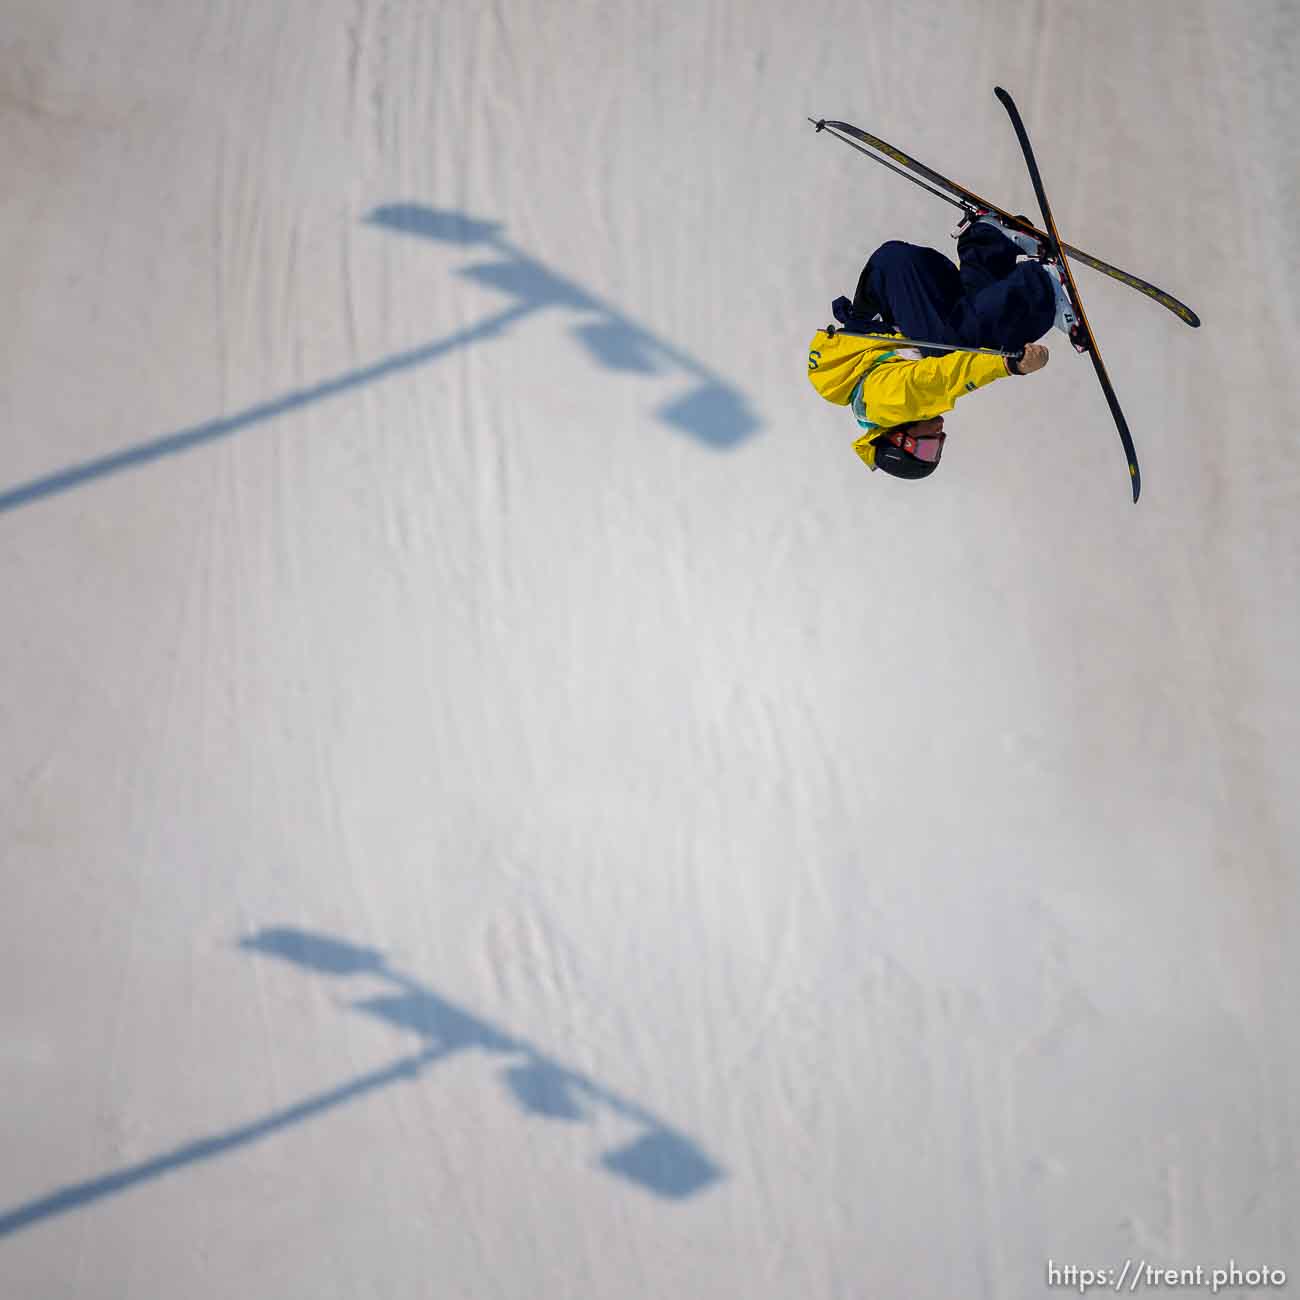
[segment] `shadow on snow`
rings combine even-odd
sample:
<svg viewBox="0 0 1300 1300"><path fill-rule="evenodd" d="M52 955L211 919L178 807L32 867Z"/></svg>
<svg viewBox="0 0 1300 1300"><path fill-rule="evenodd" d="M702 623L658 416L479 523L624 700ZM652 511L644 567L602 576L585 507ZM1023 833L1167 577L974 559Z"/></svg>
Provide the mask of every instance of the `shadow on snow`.
<svg viewBox="0 0 1300 1300"><path fill-rule="evenodd" d="M512 300L503 310L440 339L253 406L0 491L0 511L9 510L105 476L187 450L435 360L455 350L497 338L529 316L547 309L561 308L586 317L574 326L574 334L593 361L608 369L642 376L675 369L692 382L688 391L657 409L656 416L669 426L717 449L732 448L755 432L760 424L742 394L692 357L680 351L568 279L554 273L502 238L500 224L411 203L377 207L365 221L388 231L486 251L491 259L464 268L459 274L503 294Z"/></svg>
<svg viewBox="0 0 1300 1300"><path fill-rule="evenodd" d="M506 1093L526 1115L572 1123L585 1122L598 1108L631 1123L640 1135L600 1156L601 1168L663 1199L682 1200L703 1191L724 1174L689 1138L670 1128L645 1109L555 1061L521 1038L509 1035L431 992L407 975L389 966L381 952L292 928L268 928L239 941L243 952L282 959L308 972L331 977L366 977L383 981L383 992L352 1004L354 1008L416 1036L421 1048L390 1064L225 1132L203 1137L135 1165L57 1191L0 1214L0 1237L171 1173L196 1162L222 1156L395 1083L416 1080L435 1063L458 1052L474 1050L503 1057L501 1077Z"/></svg>

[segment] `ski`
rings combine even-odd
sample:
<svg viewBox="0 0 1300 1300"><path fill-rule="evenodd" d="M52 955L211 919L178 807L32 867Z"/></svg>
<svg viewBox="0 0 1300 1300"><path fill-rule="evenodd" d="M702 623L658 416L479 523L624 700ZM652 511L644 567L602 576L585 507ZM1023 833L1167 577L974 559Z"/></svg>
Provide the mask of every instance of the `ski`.
<svg viewBox="0 0 1300 1300"><path fill-rule="evenodd" d="M1048 233L945 177L875 136L847 123L832 120L808 118L818 131L829 130L831 135L937 197L958 207L972 216L976 210L987 211L1004 223L1044 241ZM1189 307L1164 290L1147 281L1071 245L1061 244L1062 248L1069 256L1138 291L1166 308L1191 327L1200 327L1200 317ZM938 189L918 181L917 176L923 177ZM892 159L902 166L895 166L885 158Z"/></svg>
<svg viewBox="0 0 1300 1300"><path fill-rule="evenodd" d="M1077 316L1083 344L1092 361L1120 436L1128 462L1134 504L1139 498L1141 482L1136 453L1128 426L1102 360L1080 299L1068 261L1058 235L1034 153L1018 110L1010 94L1000 87L995 87L995 94L1009 115L1022 150L1049 237L1049 247L1063 274L1070 300Z"/></svg>

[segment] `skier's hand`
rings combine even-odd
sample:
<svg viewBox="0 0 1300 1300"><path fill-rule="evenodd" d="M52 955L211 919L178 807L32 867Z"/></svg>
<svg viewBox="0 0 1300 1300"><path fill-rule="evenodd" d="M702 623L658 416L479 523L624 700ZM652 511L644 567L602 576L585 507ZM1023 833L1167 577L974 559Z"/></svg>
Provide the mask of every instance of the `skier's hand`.
<svg viewBox="0 0 1300 1300"><path fill-rule="evenodd" d="M1018 373L1023 375L1032 373L1044 367L1049 359L1049 353L1046 346L1036 343L1030 343L1024 349L1023 354L1016 364L1016 369Z"/></svg>

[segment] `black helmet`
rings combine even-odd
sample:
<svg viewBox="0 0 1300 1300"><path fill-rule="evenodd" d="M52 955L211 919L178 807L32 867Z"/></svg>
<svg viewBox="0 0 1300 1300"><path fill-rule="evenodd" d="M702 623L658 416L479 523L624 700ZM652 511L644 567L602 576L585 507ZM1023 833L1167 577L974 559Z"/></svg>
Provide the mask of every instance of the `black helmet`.
<svg viewBox="0 0 1300 1300"><path fill-rule="evenodd" d="M917 439L910 434L911 423L883 430L872 442L875 449L874 463L876 467L894 476L907 479L917 479L929 476L938 467L946 435L941 428L937 434Z"/></svg>

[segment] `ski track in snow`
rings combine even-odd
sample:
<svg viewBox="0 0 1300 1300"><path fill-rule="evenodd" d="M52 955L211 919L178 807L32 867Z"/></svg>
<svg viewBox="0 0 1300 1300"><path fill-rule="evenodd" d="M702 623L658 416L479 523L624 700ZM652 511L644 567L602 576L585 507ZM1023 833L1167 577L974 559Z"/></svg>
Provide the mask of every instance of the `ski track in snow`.
<svg viewBox="0 0 1300 1300"><path fill-rule="evenodd" d="M711 3L431 6L400 0L186 6L17 0L6 11L0 128L10 179L2 222L0 574L11 615L3 666L0 1295L20 1297L346 1298L1036 1296L1057 1264L1299 1268L1296 960L1300 654L1296 336L1295 4L1191 0L1076 6ZM886 237L952 248L944 205L812 133L807 116L848 119L1018 212L1034 198L993 84L1017 96L1064 239L1150 277L1201 312L1199 332L1086 268L1078 280L1143 463L1143 501L1130 506L1121 452L1089 367L1062 345L1040 377L991 386L952 414L943 471L923 486L881 482L855 460L851 425L805 385L805 341Z"/></svg>

